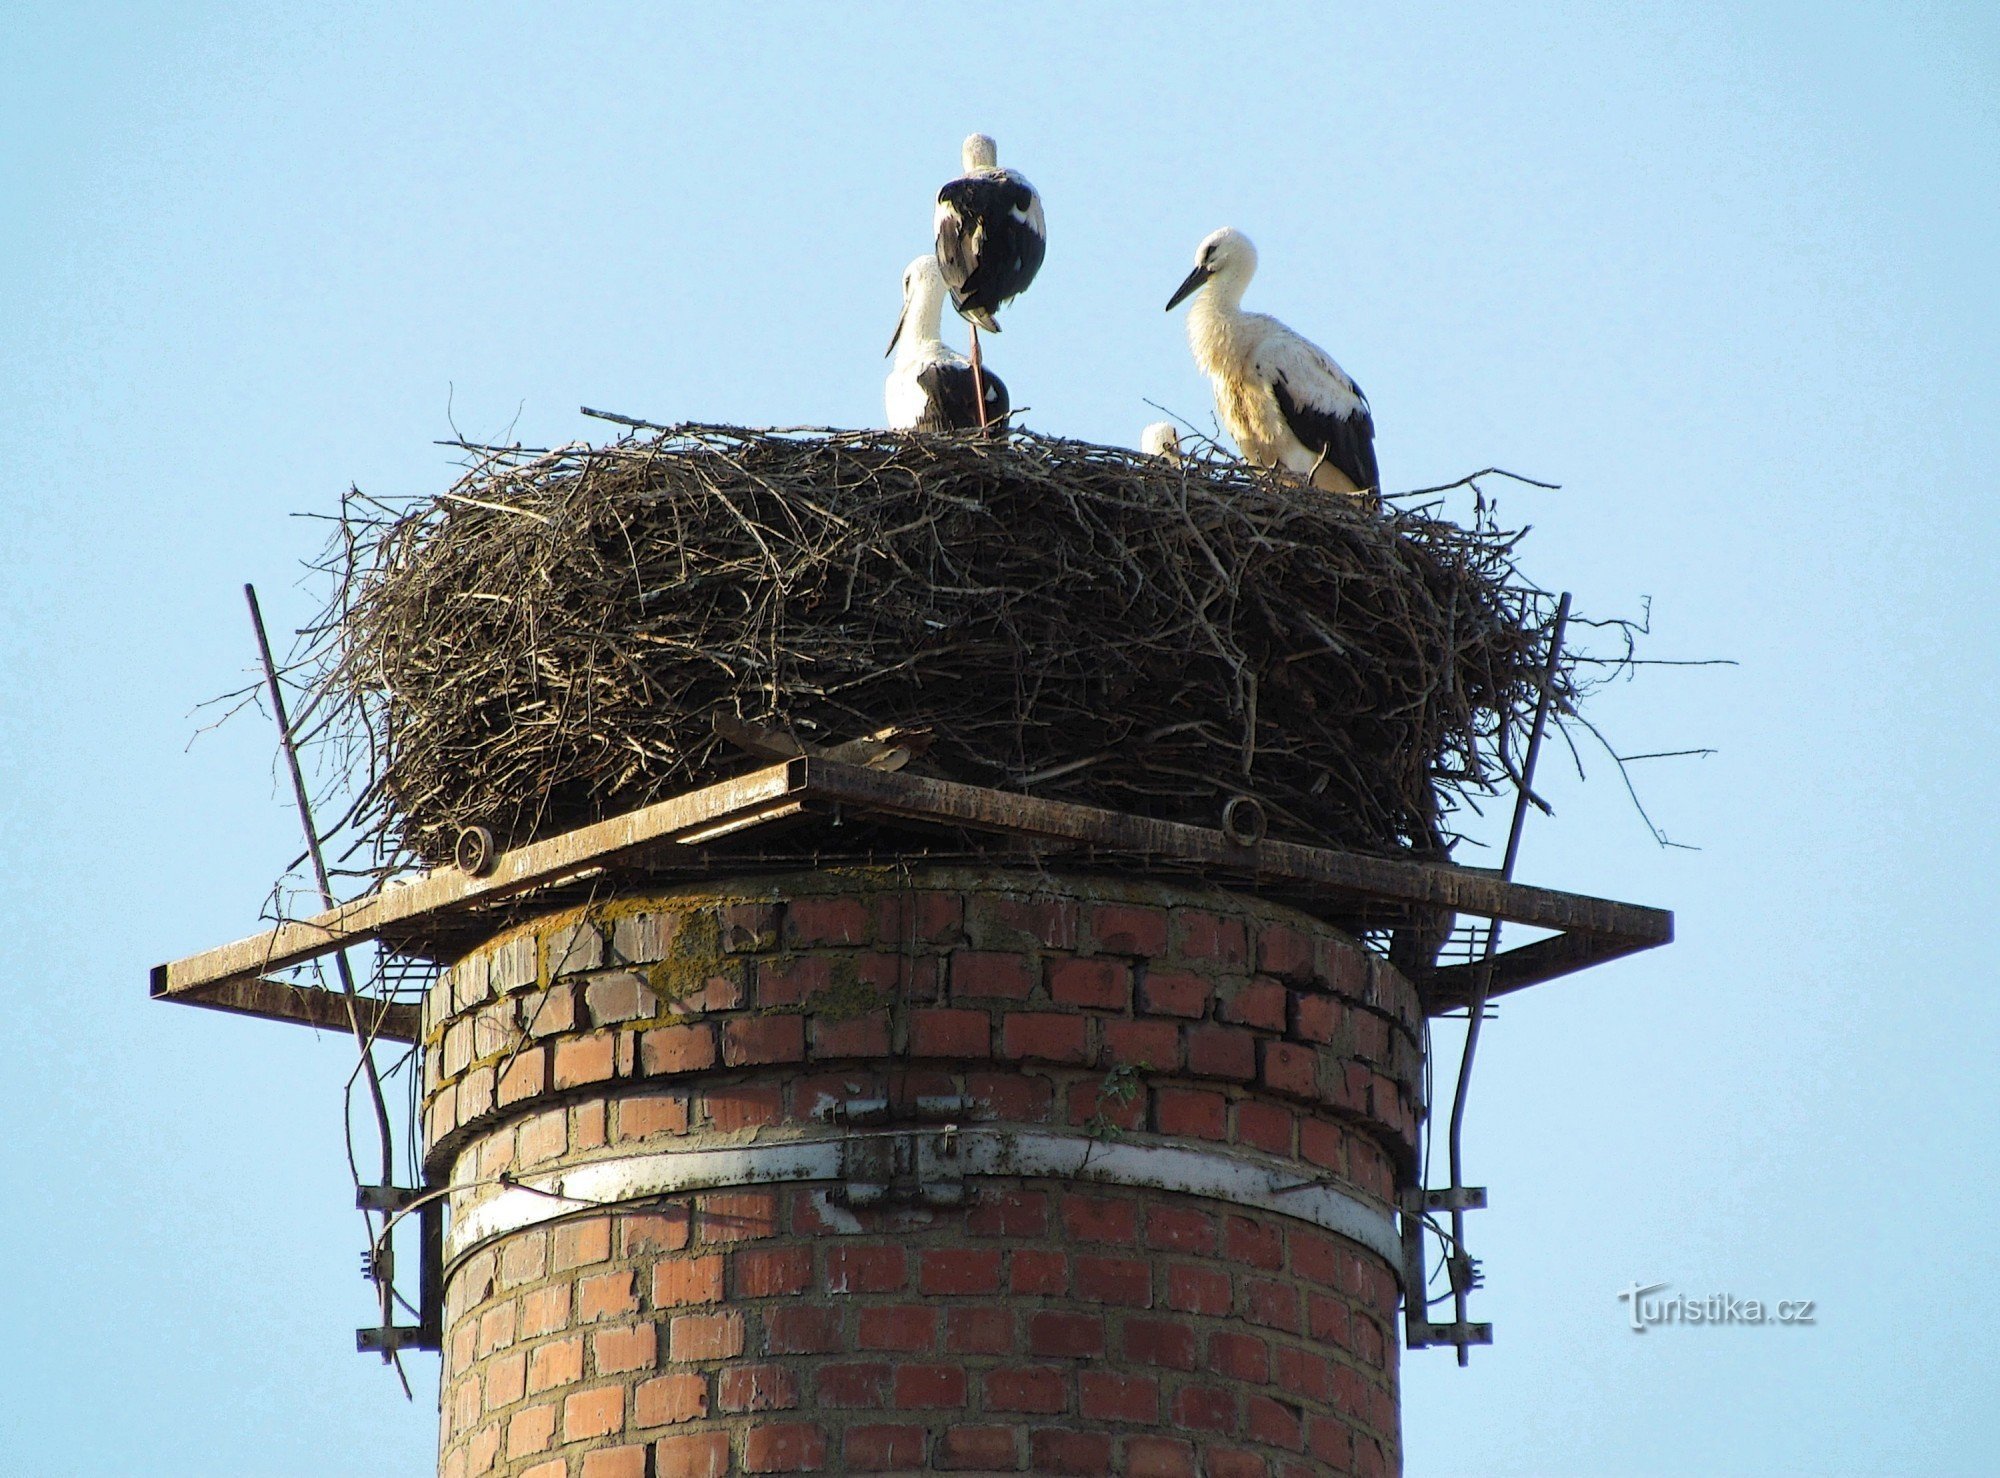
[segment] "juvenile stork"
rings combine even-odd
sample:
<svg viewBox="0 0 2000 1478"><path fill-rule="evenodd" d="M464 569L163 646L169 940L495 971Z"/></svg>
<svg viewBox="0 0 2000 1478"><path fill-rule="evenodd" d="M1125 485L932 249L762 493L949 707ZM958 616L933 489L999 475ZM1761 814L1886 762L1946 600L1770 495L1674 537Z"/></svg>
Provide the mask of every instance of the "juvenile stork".
<svg viewBox="0 0 2000 1478"><path fill-rule="evenodd" d="M1380 481L1373 444L1374 428L1367 400L1357 384L1325 352L1270 316L1244 312L1239 305L1259 259L1252 243L1238 231L1224 227L1205 238L1198 249L1195 266L1166 305L1169 310L1196 294L1188 315L1188 334L1196 362L1212 382L1219 419L1251 463L1292 470L1325 491L1379 495Z"/></svg>
<svg viewBox="0 0 2000 1478"><path fill-rule="evenodd" d="M1045 257L1046 231L1042 201L1032 185L1017 172L997 166L997 148L992 137L974 133L962 144L962 175L940 188L934 218L936 260L957 312L971 324L971 367L976 380L982 374L979 329L1001 332L995 313L1031 284Z"/></svg>
<svg viewBox="0 0 2000 1478"><path fill-rule="evenodd" d="M1161 458L1177 466L1183 460L1177 430L1171 422L1159 421L1147 425L1142 432L1141 451L1147 455Z"/></svg>
<svg viewBox="0 0 2000 1478"><path fill-rule="evenodd" d="M948 431L983 428L990 423L1004 427L1010 410L1007 388L997 376L986 374L976 383L967 359L942 343L939 334L946 289L934 256L924 255L911 262L903 276L903 310L888 350L897 357L885 385L885 400L890 428L899 430ZM979 396L983 390L984 415Z"/></svg>

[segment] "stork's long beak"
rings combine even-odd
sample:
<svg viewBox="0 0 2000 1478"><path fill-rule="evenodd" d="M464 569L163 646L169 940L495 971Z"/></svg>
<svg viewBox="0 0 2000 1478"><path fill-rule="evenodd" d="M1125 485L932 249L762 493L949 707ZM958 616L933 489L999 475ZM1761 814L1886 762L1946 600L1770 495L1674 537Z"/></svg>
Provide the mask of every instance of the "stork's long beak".
<svg viewBox="0 0 2000 1478"><path fill-rule="evenodd" d="M1181 284L1166 305L1166 310L1170 311L1205 283L1213 274L1213 268L1198 264Z"/></svg>
<svg viewBox="0 0 2000 1478"><path fill-rule="evenodd" d="M907 320L908 307L906 303L903 313L899 319L885 352L885 357L892 355L899 341Z"/></svg>

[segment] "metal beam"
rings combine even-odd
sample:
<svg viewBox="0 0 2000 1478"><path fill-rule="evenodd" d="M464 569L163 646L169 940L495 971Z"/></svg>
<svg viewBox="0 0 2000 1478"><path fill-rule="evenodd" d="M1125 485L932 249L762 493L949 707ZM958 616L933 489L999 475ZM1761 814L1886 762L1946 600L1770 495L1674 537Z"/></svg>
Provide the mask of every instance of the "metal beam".
<svg viewBox="0 0 2000 1478"><path fill-rule="evenodd" d="M179 993L175 998L183 1003L226 1012L334 1030L347 1037L352 1031L348 998L342 991L255 976ZM417 1004L384 1000L376 996L356 995L351 1001L364 1035L385 1042L415 1043L420 1035L420 1008ZM165 996L166 965L153 970L149 993L155 997Z"/></svg>

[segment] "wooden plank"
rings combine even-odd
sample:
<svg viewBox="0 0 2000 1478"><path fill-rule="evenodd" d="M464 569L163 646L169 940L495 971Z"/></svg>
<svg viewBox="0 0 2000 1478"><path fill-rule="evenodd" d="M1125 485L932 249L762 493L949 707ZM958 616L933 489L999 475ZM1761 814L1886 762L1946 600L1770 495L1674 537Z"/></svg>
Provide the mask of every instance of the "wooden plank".
<svg viewBox="0 0 2000 1478"><path fill-rule="evenodd" d="M1361 898L1451 909L1546 928L1658 943L1671 938L1672 916L1666 911L1510 882L1484 870L1398 860L1269 840L1248 846L1235 844L1221 831L939 780L888 774L809 759L801 761L806 794L883 812L1001 832L1047 836L1126 851L1207 863L1259 876L1293 880Z"/></svg>
<svg viewBox="0 0 2000 1478"><path fill-rule="evenodd" d="M686 833L710 830L727 818L740 819L761 809L784 809L793 788L793 760L501 854L492 873L478 879L446 866L404 884L396 884L323 913L158 967L156 997L171 1000L219 983L242 981L374 939L388 927L480 903L495 901L596 870L642 848Z"/></svg>
<svg viewBox="0 0 2000 1478"><path fill-rule="evenodd" d="M323 1028L347 1035L354 1029L349 1014L349 999L342 992L263 977L255 977L209 987L197 993L184 992L176 998L188 1004L215 1010ZM419 1038L421 1013L419 1005L357 995L353 1002L361 1028L379 1040L413 1044ZM159 997L164 991L164 967L155 967L152 994Z"/></svg>

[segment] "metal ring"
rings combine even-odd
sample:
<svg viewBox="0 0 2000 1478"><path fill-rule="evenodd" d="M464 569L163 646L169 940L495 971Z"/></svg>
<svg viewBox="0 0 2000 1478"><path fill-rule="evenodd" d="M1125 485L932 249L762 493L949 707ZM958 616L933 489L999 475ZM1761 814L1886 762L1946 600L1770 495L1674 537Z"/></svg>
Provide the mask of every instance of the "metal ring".
<svg viewBox="0 0 2000 1478"><path fill-rule="evenodd" d="M1230 798L1223 807L1221 822L1222 830L1231 841L1242 846L1254 845L1263 839L1267 831L1267 817L1261 803L1253 797L1238 795Z"/></svg>
<svg viewBox="0 0 2000 1478"><path fill-rule="evenodd" d="M482 877L492 872L497 863L498 849L493 833L486 826L472 825L461 829L454 845L454 862L461 871L472 877Z"/></svg>

